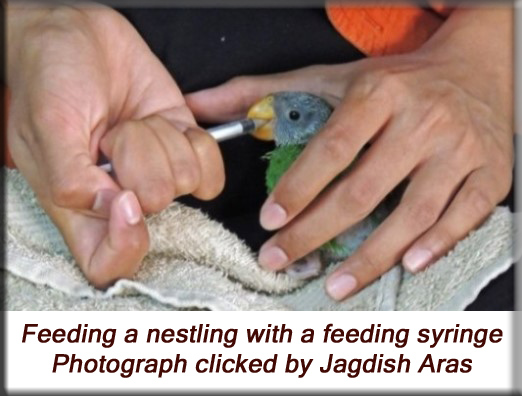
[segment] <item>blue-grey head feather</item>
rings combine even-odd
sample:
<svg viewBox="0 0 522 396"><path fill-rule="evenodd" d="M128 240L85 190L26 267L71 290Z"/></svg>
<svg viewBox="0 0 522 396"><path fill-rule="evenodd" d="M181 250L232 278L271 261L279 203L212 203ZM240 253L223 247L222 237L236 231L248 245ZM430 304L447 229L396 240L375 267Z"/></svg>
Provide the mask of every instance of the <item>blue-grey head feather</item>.
<svg viewBox="0 0 522 396"><path fill-rule="evenodd" d="M278 92L273 94L275 118L273 128L276 145L304 144L313 136L321 130L332 113L332 107L322 98L312 94L304 92Z"/></svg>

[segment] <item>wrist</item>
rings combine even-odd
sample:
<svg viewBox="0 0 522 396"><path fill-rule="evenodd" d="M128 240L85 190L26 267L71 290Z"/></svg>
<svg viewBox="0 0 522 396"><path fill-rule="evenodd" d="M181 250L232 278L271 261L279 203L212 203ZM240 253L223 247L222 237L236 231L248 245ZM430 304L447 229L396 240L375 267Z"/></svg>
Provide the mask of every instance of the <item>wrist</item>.
<svg viewBox="0 0 522 396"><path fill-rule="evenodd" d="M457 9L435 35L419 49L418 54L431 63L441 66L448 78L470 92L474 93L499 113L509 119L513 117L513 17L512 8L500 6L496 8L483 7L479 8Z"/></svg>

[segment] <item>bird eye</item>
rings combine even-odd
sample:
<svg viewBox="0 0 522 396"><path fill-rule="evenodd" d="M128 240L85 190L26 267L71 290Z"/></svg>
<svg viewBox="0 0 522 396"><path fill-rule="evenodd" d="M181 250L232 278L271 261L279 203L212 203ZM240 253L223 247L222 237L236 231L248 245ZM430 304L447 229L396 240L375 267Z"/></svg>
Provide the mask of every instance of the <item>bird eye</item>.
<svg viewBox="0 0 522 396"><path fill-rule="evenodd" d="M300 114L298 111L294 110L292 110L291 112L290 110L289 116L290 120L295 121L299 120L301 115Z"/></svg>

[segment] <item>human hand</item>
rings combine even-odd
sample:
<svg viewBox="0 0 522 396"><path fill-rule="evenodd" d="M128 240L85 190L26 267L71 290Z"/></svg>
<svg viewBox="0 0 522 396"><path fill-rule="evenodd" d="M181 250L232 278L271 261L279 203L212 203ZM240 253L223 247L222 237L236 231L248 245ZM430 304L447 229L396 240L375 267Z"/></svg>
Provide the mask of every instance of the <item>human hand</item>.
<svg viewBox="0 0 522 396"><path fill-rule="evenodd" d="M188 194L204 199L214 198L223 188L224 174L221 156L216 142L198 127L176 84L133 27L118 12L96 5L75 9L69 7L45 8L34 6L25 7L15 4L8 10L8 83L11 93L8 130L8 145L14 161L33 189L42 206L62 233L65 241L88 279L97 287L105 287L119 278L133 276L148 248L149 238L142 214L160 212L177 196ZM111 160L117 177L116 181L96 166L100 150Z"/></svg>
<svg viewBox="0 0 522 396"><path fill-rule="evenodd" d="M340 300L355 293L385 272L402 258L403 265L412 272L420 271L445 253L489 215L495 206L510 190L513 160L512 123L511 30L509 9L457 10L437 33L418 51L408 54L363 60L349 64L330 66L316 66L271 76L240 77L221 86L187 96L187 101L197 118L207 121L221 121L242 116L256 100L274 91L307 91L328 99L336 108L324 129L310 141L301 155L281 179L261 210L260 222L267 230L281 229L260 250L259 263L268 269L280 270L309 253L368 215L388 193L404 179L410 180L399 205L358 250L335 270L327 279L326 288L331 297ZM367 143L372 143L348 174L337 181L332 182L354 159Z"/></svg>

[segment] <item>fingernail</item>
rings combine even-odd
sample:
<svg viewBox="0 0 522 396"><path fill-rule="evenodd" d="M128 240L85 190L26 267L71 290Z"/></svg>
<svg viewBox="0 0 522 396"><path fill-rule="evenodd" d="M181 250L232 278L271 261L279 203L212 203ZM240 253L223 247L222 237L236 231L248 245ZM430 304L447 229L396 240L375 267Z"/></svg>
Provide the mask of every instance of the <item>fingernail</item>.
<svg viewBox="0 0 522 396"><path fill-rule="evenodd" d="M287 219L287 213L283 207L269 199L262 207L260 217L260 222L263 228L267 230L273 230L282 227L285 223Z"/></svg>
<svg viewBox="0 0 522 396"><path fill-rule="evenodd" d="M419 271L428 265L433 258L433 254L429 250L421 248L413 248L405 254L403 260L403 264L406 269L413 273L415 273Z"/></svg>
<svg viewBox="0 0 522 396"><path fill-rule="evenodd" d="M327 281L326 286L326 290L329 295L334 299L339 301L343 299L355 289L357 285L357 281L351 274L341 273L332 275Z"/></svg>
<svg viewBox="0 0 522 396"><path fill-rule="evenodd" d="M284 251L280 248L276 246L269 247L260 249L258 260L260 266L268 269L275 270L281 269L282 266L288 262L288 257Z"/></svg>
<svg viewBox="0 0 522 396"><path fill-rule="evenodd" d="M129 225L135 225L139 223L142 218L142 215L140 205L136 197L133 193L129 191L130 192L126 192L121 196L119 205L123 212L125 219Z"/></svg>
<svg viewBox="0 0 522 396"><path fill-rule="evenodd" d="M107 218L110 214L110 210L111 204L114 198L117 194L117 192L113 190L107 189L102 189L97 192L92 207L92 211L93 211Z"/></svg>

